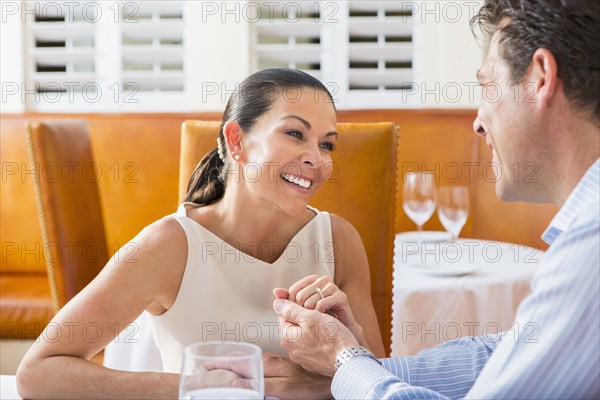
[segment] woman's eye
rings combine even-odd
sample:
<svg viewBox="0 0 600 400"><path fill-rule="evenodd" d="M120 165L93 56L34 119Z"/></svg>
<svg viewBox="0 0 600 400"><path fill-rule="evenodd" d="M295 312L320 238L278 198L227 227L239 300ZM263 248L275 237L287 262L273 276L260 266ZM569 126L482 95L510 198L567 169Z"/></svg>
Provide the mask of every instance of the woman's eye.
<svg viewBox="0 0 600 400"><path fill-rule="evenodd" d="M334 143L329 142L325 142L321 144L321 147L330 152L334 151L336 147Z"/></svg>
<svg viewBox="0 0 600 400"><path fill-rule="evenodd" d="M303 137L301 132L296 130L289 130L291 131L286 131L285 133L290 136L294 137L298 139L302 139L302 137Z"/></svg>

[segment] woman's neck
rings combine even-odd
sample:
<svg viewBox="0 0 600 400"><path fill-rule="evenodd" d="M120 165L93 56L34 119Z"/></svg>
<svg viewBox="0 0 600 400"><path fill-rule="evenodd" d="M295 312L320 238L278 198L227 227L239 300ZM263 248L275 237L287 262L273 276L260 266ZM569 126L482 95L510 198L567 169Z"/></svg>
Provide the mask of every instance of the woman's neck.
<svg viewBox="0 0 600 400"><path fill-rule="evenodd" d="M231 185L225 192L224 198L211 206L207 213L203 215L201 224L226 242L256 258L272 263L279 257L295 234L312 218L310 211L298 217L293 217L277 207L254 195L246 192L239 185Z"/></svg>

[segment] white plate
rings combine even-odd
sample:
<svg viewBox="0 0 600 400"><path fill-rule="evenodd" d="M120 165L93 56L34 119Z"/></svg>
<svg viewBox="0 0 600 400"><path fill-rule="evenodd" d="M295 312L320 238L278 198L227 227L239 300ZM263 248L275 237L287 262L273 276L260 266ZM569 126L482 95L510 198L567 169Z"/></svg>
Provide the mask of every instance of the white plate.
<svg viewBox="0 0 600 400"><path fill-rule="evenodd" d="M445 242L449 241L451 237L449 233L444 231L423 231L419 236L419 232L406 232L398 234L396 237L403 242L418 242L419 240L422 242Z"/></svg>
<svg viewBox="0 0 600 400"><path fill-rule="evenodd" d="M432 264L420 263L418 264L412 264L411 266L421 272L429 275L443 277L451 277L462 276L470 274L476 271L481 267L477 264L465 264L459 265L452 263L446 263Z"/></svg>

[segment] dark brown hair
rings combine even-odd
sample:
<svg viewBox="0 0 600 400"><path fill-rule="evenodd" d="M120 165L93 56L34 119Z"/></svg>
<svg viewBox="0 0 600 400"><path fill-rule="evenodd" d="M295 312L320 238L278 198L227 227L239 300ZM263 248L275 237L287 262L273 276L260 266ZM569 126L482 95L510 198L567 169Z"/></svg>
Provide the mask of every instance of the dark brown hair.
<svg viewBox="0 0 600 400"><path fill-rule="evenodd" d="M553 54L557 62L559 78L563 81L566 96L576 105L590 112L596 120L600 119L600 0L485 0L484 4L477 15L471 19L471 28L479 27L489 35L499 30L500 55L508 64L511 71L513 84L520 82L529 67L534 52L540 48L545 48Z"/></svg>
<svg viewBox="0 0 600 400"><path fill-rule="evenodd" d="M333 98L325 86L319 80L308 74L295 69L279 68L261 70L246 78L238 87L228 100L220 127L219 136L221 140L221 149L215 148L203 158L195 169L188 184L185 201L205 205L213 204L224 196L227 179L227 151L223 131L225 125L230 121L237 121L243 132L248 133L252 130L258 119L271 108L277 96L282 94L292 101L297 101L302 94L301 90L307 88L326 95L325 103L331 103L335 110ZM319 101L320 96L316 96L314 101ZM219 157L219 151L223 157Z"/></svg>

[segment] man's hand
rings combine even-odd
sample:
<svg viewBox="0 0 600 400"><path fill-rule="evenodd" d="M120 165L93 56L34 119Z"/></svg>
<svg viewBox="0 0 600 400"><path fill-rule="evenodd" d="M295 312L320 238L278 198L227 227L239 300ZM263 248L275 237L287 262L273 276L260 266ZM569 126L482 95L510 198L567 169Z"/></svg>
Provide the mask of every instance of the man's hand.
<svg viewBox="0 0 600 400"><path fill-rule="evenodd" d="M359 345L358 341L347 327L334 317L317 311L307 309L289 300L276 299L273 306L278 315L281 346L289 352L290 360L299 364L306 369L324 375L333 376L335 372L335 360L339 352L347 347Z"/></svg>
<svg viewBox="0 0 600 400"><path fill-rule="evenodd" d="M368 347L365 339L362 327L356 322L348 301L346 294L336 286L330 276L325 276L311 275L300 280L292 285L289 289L277 288L273 290L274 295L278 298L290 300L308 309L330 314L338 319L351 331L353 336L357 339L360 345Z"/></svg>

